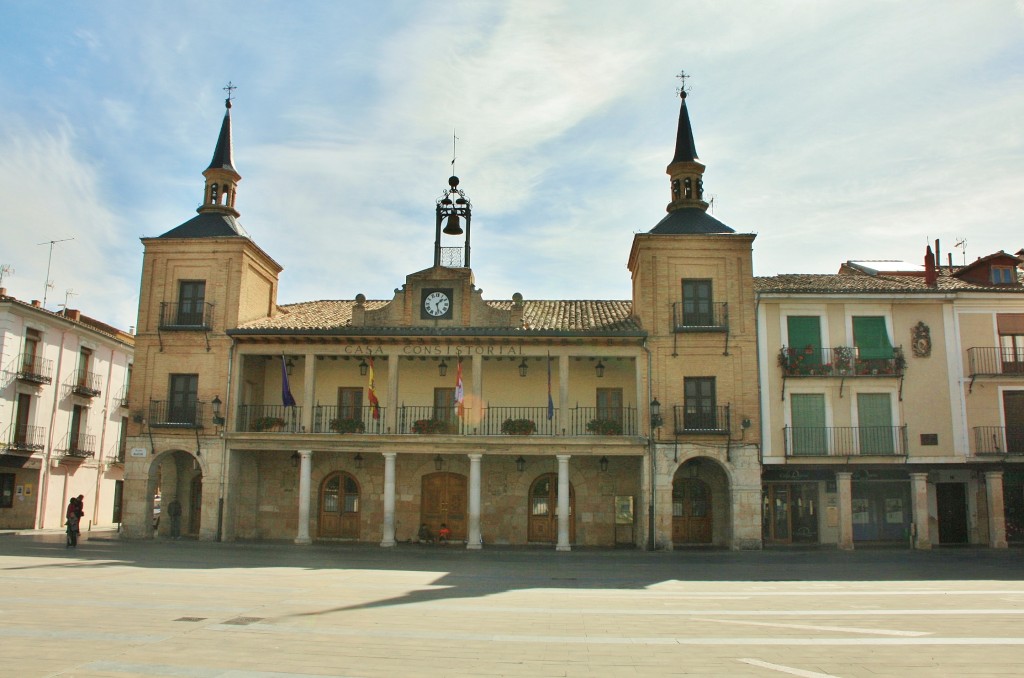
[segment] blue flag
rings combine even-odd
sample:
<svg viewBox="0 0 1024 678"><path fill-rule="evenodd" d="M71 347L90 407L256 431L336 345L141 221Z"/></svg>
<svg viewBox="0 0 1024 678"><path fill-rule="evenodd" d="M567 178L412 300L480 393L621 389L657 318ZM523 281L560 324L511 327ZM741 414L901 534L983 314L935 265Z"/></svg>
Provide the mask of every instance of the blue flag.
<svg viewBox="0 0 1024 678"><path fill-rule="evenodd" d="M547 387L548 391L547 396L547 416L548 420L553 420L554 411L551 387L551 362L550 355L548 355L547 368Z"/></svg>
<svg viewBox="0 0 1024 678"><path fill-rule="evenodd" d="M282 374L282 402L285 407L292 407L296 406L296 402L290 390L288 379L286 360L283 352L281 356Z"/></svg>

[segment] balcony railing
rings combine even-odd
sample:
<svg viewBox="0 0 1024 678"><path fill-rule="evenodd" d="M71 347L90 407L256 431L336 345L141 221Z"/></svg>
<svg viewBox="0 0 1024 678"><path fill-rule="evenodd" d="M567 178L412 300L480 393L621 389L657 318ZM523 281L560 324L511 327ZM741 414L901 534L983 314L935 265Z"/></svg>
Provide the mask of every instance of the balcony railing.
<svg viewBox="0 0 1024 678"><path fill-rule="evenodd" d="M115 406L122 408L126 408L129 406L128 399L129 388L125 385L118 393L114 400Z"/></svg>
<svg viewBox="0 0 1024 678"><path fill-rule="evenodd" d="M674 409L674 429L676 435L727 435L730 431L730 405L719 406L695 407L684 405L676 405Z"/></svg>
<svg viewBox="0 0 1024 678"><path fill-rule="evenodd" d="M707 304L698 309L686 308L685 302L674 302L673 307L673 327L675 332L723 332L728 330L728 302L719 302Z"/></svg>
<svg viewBox="0 0 1024 678"><path fill-rule="evenodd" d="M17 380L38 384L48 384L52 383L53 368L53 361L29 354L22 354L19 358L17 364L18 366L16 376Z"/></svg>
<svg viewBox="0 0 1024 678"><path fill-rule="evenodd" d="M975 454L1024 454L1024 426L1012 426L1006 427L990 426L974 427L975 447L974 445Z"/></svg>
<svg viewBox="0 0 1024 678"><path fill-rule="evenodd" d="M784 427L785 454L790 457L797 456L906 456L908 447L906 426L827 427L788 427Z"/></svg>
<svg viewBox="0 0 1024 678"><path fill-rule="evenodd" d="M1024 377L1024 349L1017 348L989 347L977 347L968 349L969 376L985 375L989 376L1000 375L1011 375Z"/></svg>
<svg viewBox="0 0 1024 678"><path fill-rule="evenodd" d="M209 330L212 326L213 303L192 303L162 302L159 329L166 330Z"/></svg>
<svg viewBox="0 0 1024 678"><path fill-rule="evenodd" d="M77 395L91 398L101 395L102 375L88 371L80 370L73 377L71 384L71 391Z"/></svg>
<svg viewBox="0 0 1024 678"><path fill-rule="evenodd" d="M313 421L313 433L329 433L380 434L385 432L386 412L385 407L378 407L375 417L374 406L344 407L340 409L336 406L318 406L314 408Z"/></svg>
<svg viewBox="0 0 1024 678"><path fill-rule="evenodd" d="M22 426L14 425L9 427L4 436L4 447L5 451L30 452L42 451L45 447L46 435L46 428L38 426Z"/></svg>
<svg viewBox="0 0 1024 678"><path fill-rule="evenodd" d="M901 347L894 347L890 358L861 358L858 349L851 347L817 348L809 346L804 348L784 347L780 350L778 362L785 377L793 377L902 376L906 364Z"/></svg>
<svg viewBox="0 0 1024 678"><path fill-rule="evenodd" d="M638 418L636 408L624 407L577 407L570 409L570 423L569 434L574 436L587 435L638 436Z"/></svg>
<svg viewBox="0 0 1024 678"><path fill-rule="evenodd" d="M92 458L96 452L96 435L80 434L76 436L69 434L58 449L65 452L65 458L76 459Z"/></svg>
<svg viewBox="0 0 1024 678"><path fill-rule="evenodd" d="M551 419L548 418L548 407L523 407L489 406L484 409L483 418L478 432L482 435L543 435L548 436L557 435L559 431L558 424L557 411L553 409Z"/></svg>
<svg viewBox="0 0 1024 678"><path fill-rule="evenodd" d="M277 433L302 433L302 406L266 405L241 405L238 409L238 414L236 422L236 432Z"/></svg>
<svg viewBox="0 0 1024 678"><path fill-rule="evenodd" d="M124 465L127 451L126 446L122 441L118 440L114 444L110 446L104 457L104 461L109 464Z"/></svg>
<svg viewBox="0 0 1024 678"><path fill-rule="evenodd" d="M186 403L173 403L169 401L150 401L148 422L150 427L169 428L203 428L205 420L204 415L205 403L200 402Z"/></svg>

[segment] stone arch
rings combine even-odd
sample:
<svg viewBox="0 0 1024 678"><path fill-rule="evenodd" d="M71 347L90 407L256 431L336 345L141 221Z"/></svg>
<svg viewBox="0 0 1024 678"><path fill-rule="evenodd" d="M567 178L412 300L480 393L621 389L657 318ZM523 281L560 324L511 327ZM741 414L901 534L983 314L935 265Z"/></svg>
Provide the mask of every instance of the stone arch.
<svg viewBox="0 0 1024 678"><path fill-rule="evenodd" d="M200 493L203 480L207 475L204 460L193 452L180 449L167 449L153 456L148 465L143 503L153 512L153 520L147 523L144 533L149 537L165 537L171 534L171 520L165 518L166 507L176 498L181 504L180 528L183 533L199 537L202 496L195 496L198 487Z"/></svg>
<svg viewBox="0 0 1024 678"><path fill-rule="evenodd" d="M730 545L732 537L732 504L731 493L732 481L728 468L712 457L696 456L686 460L677 467L672 479L672 543L676 546L704 545L726 547Z"/></svg>

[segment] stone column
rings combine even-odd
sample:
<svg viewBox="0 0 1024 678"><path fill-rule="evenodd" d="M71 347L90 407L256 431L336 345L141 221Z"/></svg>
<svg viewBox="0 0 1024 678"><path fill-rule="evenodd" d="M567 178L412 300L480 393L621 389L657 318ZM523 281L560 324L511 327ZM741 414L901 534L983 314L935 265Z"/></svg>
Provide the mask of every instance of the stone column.
<svg viewBox="0 0 1024 678"><path fill-rule="evenodd" d="M994 548L1007 548L1003 477L1003 471L985 471L987 505L989 518L989 547Z"/></svg>
<svg viewBox="0 0 1024 678"><path fill-rule="evenodd" d="M571 551L569 524L570 517L569 462L571 455L556 455L558 466L558 483L557 506L558 514L556 551Z"/></svg>
<svg viewBox="0 0 1024 678"><path fill-rule="evenodd" d="M839 516L838 548L844 550L853 550L854 546L853 539L852 508L852 472L836 472Z"/></svg>
<svg viewBox="0 0 1024 678"><path fill-rule="evenodd" d="M558 356L558 395L557 406L559 409L558 419L561 429L570 435L577 435L581 432L575 432L567 430L571 423L569 411L570 402L569 397L569 371L570 361L568 356Z"/></svg>
<svg viewBox="0 0 1024 678"><path fill-rule="evenodd" d="M920 473L910 473L912 494L913 523L915 532L913 543L915 549L927 550L931 548L929 521L929 511L927 482L928 474L920 471Z"/></svg>
<svg viewBox="0 0 1024 678"><path fill-rule="evenodd" d="M311 543L309 528L311 493L311 450L298 450L300 456L298 521L297 536L294 540L296 544L307 545Z"/></svg>
<svg viewBox="0 0 1024 678"><path fill-rule="evenodd" d="M483 455L479 453L472 453L467 455L470 461L468 510L468 526L467 549L477 550L482 548L482 537L480 527L481 497L481 460Z"/></svg>
<svg viewBox="0 0 1024 678"><path fill-rule="evenodd" d="M471 359L472 378L471 376L472 388L468 393L469 398L466 398L466 414L473 423L473 428L478 429L482 426L484 419L484 399L482 395L483 379L482 381L483 366L483 355L473 355Z"/></svg>
<svg viewBox="0 0 1024 678"><path fill-rule="evenodd" d="M387 390L385 421L386 432L395 433L399 433L398 427L399 407L398 393L399 385L399 367L401 360L399 355L391 355L387 362L388 369ZM379 399L380 392L379 386L374 386Z"/></svg>
<svg viewBox="0 0 1024 678"><path fill-rule="evenodd" d="M307 353L304 356L304 371L303 384L302 413L300 423L300 432L312 432L313 428L315 399L315 378L316 358L315 354Z"/></svg>
<svg viewBox="0 0 1024 678"><path fill-rule="evenodd" d="M384 477L382 538L381 547L395 547L395 511L396 489L396 452L385 452L383 455L385 463Z"/></svg>

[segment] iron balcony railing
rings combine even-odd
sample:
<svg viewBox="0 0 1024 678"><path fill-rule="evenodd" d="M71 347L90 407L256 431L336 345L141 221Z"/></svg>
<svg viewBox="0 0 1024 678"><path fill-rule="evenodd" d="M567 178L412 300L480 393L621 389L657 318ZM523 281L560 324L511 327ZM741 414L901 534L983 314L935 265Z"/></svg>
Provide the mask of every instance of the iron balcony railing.
<svg viewBox="0 0 1024 678"><path fill-rule="evenodd" d="M125 461L127 449L124 441L120 440L109 447L104 459L108 464L118 464L123 465Z"/></svg>
<svg viewBox="0 0 1024 678"><path fill-rule="evenodd" d="M299 433L304 432L302 425L302 406L266 405L241 405L238 409L235 431L240 432L279 433Z"/></svg>
<svg viewBox="0 0 1024 678"><path fill-rule="evenodd" d="M148 422L150 427L169 428L203 428L205 403L201 402L181 403L176 403L169 401L150 401Z"/></svg>
<svg viewBox="0 0 1024 678"><path fill-rule="evenodd" d="M685 302L674 302L673 307L673 327L675 332L723 332L728 330L728 302L719 302L703 304L697 304L695 308Z"/></svg>
<svg viewBox="0 0 1024 678"><path fill-rule="evenodd" d="M785 456L906 456L908 447L906 426L823 427L795 427L785 426L784 431Z"/></svg>
<svg viewBox="0 0 1024 678"><path fill-rule="evenodd" d="M989 426L974 427L975 444L974 448L975 454L1024 454L1024 426L1011 426L1007 427Z"/></svg>
<svg viewBox="0 0 1024 678"><path fill-rule="evenodd" d="M48 384L52 383L53 368L53 361L36 356L32 354L21 354L18 360L16 378L21 381L39 384Z"/></svg>
<svg viewBox="0 0 1024 678"><path fill-rule="evenodd" d="M45 427L25 425L12 425L6 431L4 437L4 449L8 451L31 452L41 451L45 448L46 432Z"/></svg>
<svg viewBox="0 0 1024 678"><path fill-rule="evenodd" d="M71 384L71 391L77 395L91 398L101 395L102 375L84 370L79 370L73 377Z"/></svg>
<svg viewBox="0 0 1024 678"><path fill-rule="evenodd" d="M554 409L549 420L547 407L510 407L498 406L485 408L482 420L478 423L473 423L474 418L466 415L459 417L456 407L437 408L430 406L402 406L399 410L398 433L413 434L486 435L490 436L505 435L598 435L637 436L637 412L635 408L609 408L583 407L569 408L569 421L563 426L558 408Z"/></svg>
<svg viewBox="0 0 1024 678"><path fill-rule="evenodd" d="M58 449L65 452L65 458L80 459L90 458L94 456L96 452L96 435L81 434L75 435L69 434Z"/></svg>
<svg viewBox="0 0 1024 678"><path fill-rule="evenodd" d="M117 407L124 408L128 408L129 404L128 399L129 388L125 385L118 393L114 400Z"/></svg>
<svg viewBox="0 0 1024 678"><path fill-rule="evenodd" d="M973 377L979 375L1012 375L1024 377L1024 348L986 347L968 348L969 375Z"/></svg>
<svg viewBox="0 0 1024 678"><path fill-rule="evenodd" d="M901 376L905 369L906 363L901 347L893 347L891 357L877 358L862 358L857 348L851 347L817 348L809 346L803 348L787 347L780 349L778 362L785 377Z"/></svg>
<svg viewBox="0 0 1024 678"><path fill-rule="evenodd" d="M550 436L558 434L559 428L558 410L553 408L549 419L547 407L529 407L489 406L484 409L483 418L479 430L480 435L541 435Z"/></svg>
<svg viewBox="0 0 1024 678"><path fill-rule="evenodd" d="M172 330L187 330L200 329L207 330L212 329L213 303L196 303L162 302L159 329Z"/></svg>
<svg viewBox="0 0 1024 678"><path fill-rule="evenodd" d="M674 410L674 430L676 435L727 435L730 431L730 406L705 406L675 405Z"/></svg>
<svg viewBox="0 0 1024 678"><path fill-rule="evenodd" d="M315 406L313 413L313 433L327 433L380 434L385 432L386 412L384 407L375 408L371 405L357 407Z"/></svg>

